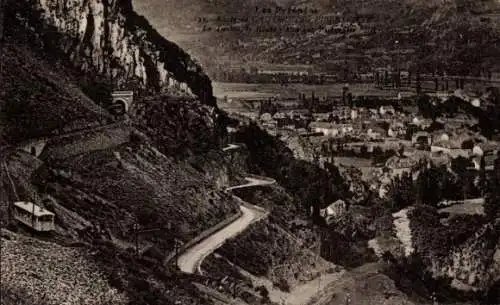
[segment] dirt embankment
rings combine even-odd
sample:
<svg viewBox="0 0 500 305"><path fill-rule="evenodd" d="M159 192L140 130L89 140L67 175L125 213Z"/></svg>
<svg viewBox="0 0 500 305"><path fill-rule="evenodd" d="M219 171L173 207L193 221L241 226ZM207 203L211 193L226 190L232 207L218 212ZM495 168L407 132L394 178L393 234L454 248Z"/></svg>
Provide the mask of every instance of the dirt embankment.
<svg viewBox="0 0 500 305"><path fill-rule="evenodd" d="M103 304L107 303L118 304L128 304L128 299L126 295L118 291L109 284L105 275L93 261L90 253L92 249L72 248L63 247L53 243L41 241L10 232L2 229L1 234L1 282L2 304L16 304L20 301L24 304L61 304L65 303L72 304Z"/></svg>

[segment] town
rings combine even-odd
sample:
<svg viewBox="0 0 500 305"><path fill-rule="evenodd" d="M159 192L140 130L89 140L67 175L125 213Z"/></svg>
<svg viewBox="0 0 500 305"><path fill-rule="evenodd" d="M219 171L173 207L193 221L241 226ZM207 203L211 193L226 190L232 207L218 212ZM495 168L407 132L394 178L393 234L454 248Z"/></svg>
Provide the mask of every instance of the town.
<svg viewBox="0 0 500 305"><path fill-rule="evenodd" d="M485 108L485 102L494 92L496 88L490 88L481 95L467 95L460 89L446 93L428 94L428 101L422 102L415 96L378 97L374 96L360 96L354 97L347 84L342 88L342 96L334 97L299 94L297 98L281 99L277 97L263 100L240 100L239 102L254 110L242 113L254 120L269 133L287 143L294 153L296 157L316 163L322 167L326 161L345 169L358 168L362 173L362 177L382 198L386 195L390 183L398 176L408 173L412 173L417 165L426 162L445 167L452 173L455 162L464 162L471 175L479 175L482 170L491 171L500 148L500 139L496 136L489 140L480 132L478 119L465 112L453 113L442 112L433 117L425 113L425 104L442 106L442 109L453 108Z"/></svg>

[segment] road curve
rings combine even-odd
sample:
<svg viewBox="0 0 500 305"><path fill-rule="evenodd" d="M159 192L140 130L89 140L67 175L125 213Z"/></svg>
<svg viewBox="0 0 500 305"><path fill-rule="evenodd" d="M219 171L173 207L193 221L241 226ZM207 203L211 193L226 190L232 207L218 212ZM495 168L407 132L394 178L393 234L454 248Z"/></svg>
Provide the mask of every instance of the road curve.
<svg viewBox="0 0 500 305"><path fill-rule="evenodd" d="M227 240L237 235L243 231L252 223L261 219L268 214L263 209L246 202L235 196L241 203L240 208L242 215L237 219L222 229L216 232L200 242L194 245L188 249L177 258L177 263L181 271L188 273L201 273L200 267L203 260L221 246ZM229 191L236 189L273 184L275 181L271 179L260 179L253 177L245 178L249 183L227 188L226 190Z"/></svg>
<svg viewBox="0 0 500 305"><path fill-rule="evenodd" d="M225 151L239 149L240 147L240 146L233 144L229 144L229 145L221 150Z"/></svg>

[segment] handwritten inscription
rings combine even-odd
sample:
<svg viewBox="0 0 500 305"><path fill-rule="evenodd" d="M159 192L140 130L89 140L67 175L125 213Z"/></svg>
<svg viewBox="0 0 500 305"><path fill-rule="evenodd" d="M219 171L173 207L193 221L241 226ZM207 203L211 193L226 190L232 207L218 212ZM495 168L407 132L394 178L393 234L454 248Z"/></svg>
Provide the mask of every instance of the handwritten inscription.
<svg viewBox="0 0 500 305"><path fill-rule="evenodd" d="M311 8L300 8L292 7L288 8L278 7L272 8L254 7L256 9L248 11L245 15L231 16L200 16L197 21L200 25L200 30L203 32L211 31L220 32L245 32L268 33L274 32L283 33L308 33L320 31L328 33L344 33L356 31L360 27L356 24L342 22L342 18L341 14L332 13L324 15L320 14L317 9Z"/></svg>

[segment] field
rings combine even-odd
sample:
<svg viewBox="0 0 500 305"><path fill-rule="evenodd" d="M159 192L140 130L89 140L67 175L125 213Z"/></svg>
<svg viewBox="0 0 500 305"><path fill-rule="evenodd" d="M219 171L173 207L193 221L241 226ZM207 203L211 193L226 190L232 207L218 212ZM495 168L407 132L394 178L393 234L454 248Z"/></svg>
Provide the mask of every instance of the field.
<svg viewBox="0 0 500 305"><path fill-rule="evenodd" d="M360 170L362 174L362 178L364 181L368 181L372 179L374 175L378 173L379 167L372 166L372 160L370 159L354 157L334 157L335 163L339 168L341 172L345 171L347 167L348 168L352 166Z"/></svg>
<svg viewBox="0 0 500 305"><path fill-rule="evenodd" d="M335 163L341 165L348 167L351 166L358 167L372 167L372 163L371 159L352 157L335 157Z"/></svg>
<svg viewBox="0 0 500 305"><path fill-rule="evenodd" d="M484 198L479 198L475 199L472 199L464 200L460 203L454 204L450 206L443 208L439 210L440 213L461 214L471 215L480 214L484 214Z"/></svg>
<svg viewBox="0 0 500 305"><path fill-rule="evenodd" d="M343 83L324 85L290 84L287 86L282 86L279 84L261 84L235 83L213 82L214 95L219 98L227 97L233 99L257 99L278 96L283 98L294 97L298 97L299 93L303 93L309 96L314 92L315 96L319 97L326 96L342 96L342 91ZM355 95L376 95L386 97L396 97L398 92L391 90L383 90L376 88L370 83L362 84L350 84L349 89Z"/></svg>

